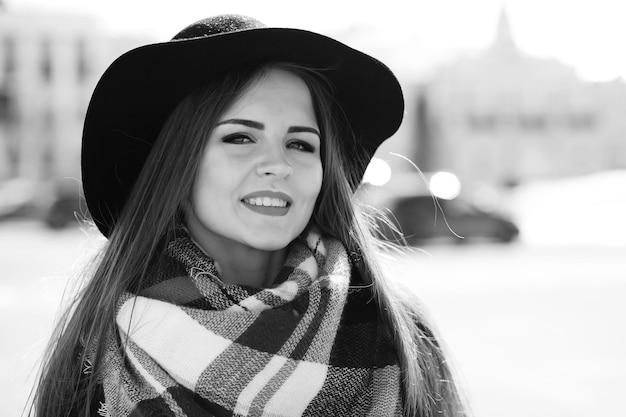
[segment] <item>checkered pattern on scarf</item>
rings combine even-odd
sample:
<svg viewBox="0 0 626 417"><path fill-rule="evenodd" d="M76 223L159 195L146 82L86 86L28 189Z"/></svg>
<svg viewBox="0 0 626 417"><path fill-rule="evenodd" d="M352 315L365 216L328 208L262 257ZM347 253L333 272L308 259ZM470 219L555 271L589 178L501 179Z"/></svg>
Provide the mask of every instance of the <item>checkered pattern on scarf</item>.
<svg viewBox="0 0 626 417"><path fill-rule="evenodd" d="M221 283L213 261L185 234L169 243L167 261L161 262L145 288L137 294L126 293L118 302L117 331L107 339L107 355L102 380L106 400L103 409L112 416L308 416L401 415L402 406L398 360L388 334L380 321L370 290L349 291L351 267L344 247L337 240L323 239L311 231L306 239L294 242L274 288L260 289Z"/></svg>

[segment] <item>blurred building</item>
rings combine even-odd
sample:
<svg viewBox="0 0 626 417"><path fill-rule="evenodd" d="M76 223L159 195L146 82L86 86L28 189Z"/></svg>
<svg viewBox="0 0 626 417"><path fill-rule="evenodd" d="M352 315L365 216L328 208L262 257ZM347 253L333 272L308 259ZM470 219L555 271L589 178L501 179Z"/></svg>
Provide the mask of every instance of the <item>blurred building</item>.
<svg viewBox="0 0 626 417"><path fill-rule="evenodd" d="M621 80L605 83L591 83L582 81L573 69L553 59L543 59L529 56L520 51L514 42L506 14L502 12L496 36L490 48L477 55L460 59L437 69L423 86L418 88L416 112L408 117L417 121L413 136L418 139L412 157L424 171L449 170L456 173L470 190L474 186L512 184L534 179L577 175L612 169L626 168L626 119L622 116L626 105L626 86Z"/></svg>
<svg viewBox="0 0 626 417"><path fill-rule="evenodd" d="M52 183L59 179L72 178L74 183L78 183L81 133L83 120L91 94L102 72L118 55L145 41L131 38L112 38L98 30L97 22L87 17L70 15L25 13L12 13L5 8L0 8L0 200L11 196L2 195L2 186L17 180L33 187L33 199L44 199L49 197Z"/></svg>

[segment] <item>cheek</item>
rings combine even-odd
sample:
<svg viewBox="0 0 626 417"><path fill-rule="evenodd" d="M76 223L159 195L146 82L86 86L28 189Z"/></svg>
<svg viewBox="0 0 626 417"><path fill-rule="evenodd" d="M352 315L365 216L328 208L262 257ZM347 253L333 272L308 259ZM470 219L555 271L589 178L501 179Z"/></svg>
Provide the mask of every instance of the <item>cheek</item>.
<svg viewBox="0 0 626 417"><path fill-rule="evenodd" d="M197 185L196 188L197 192L205 194L206 197L221 195L233 186L234 176L237 171L233 165L233 162L226 156L222 155L217 152L208 152L206 155L196 181Z"/></svg>
<svg viewBox="0 0 626 417"><path fill-rule="evenodd" d="M216 197L223 194L223 187L221 185L224 178L220 178L223 176L223 171L217 167L206 162L199 171L198 176L195 182L193 196L194 209L204 211L206 210L216 203Z"/></svg>
<svg viewBox="0 0 626 417"><path fill-rule="evenodd" d="M323 179L323 170L320 162L319 167L308 175L307 178L306 188L308 192L309 198L313 201L313 205L316 202L321 190Z"/></svg>
<svg viewBox="0 0 626 417"><path fill-rule="evenodd" d="M315 198L317 199L321 190L324 176L323 173L323 169L321 165L320 163L320 165L319 170L315 178Z"/></svg>

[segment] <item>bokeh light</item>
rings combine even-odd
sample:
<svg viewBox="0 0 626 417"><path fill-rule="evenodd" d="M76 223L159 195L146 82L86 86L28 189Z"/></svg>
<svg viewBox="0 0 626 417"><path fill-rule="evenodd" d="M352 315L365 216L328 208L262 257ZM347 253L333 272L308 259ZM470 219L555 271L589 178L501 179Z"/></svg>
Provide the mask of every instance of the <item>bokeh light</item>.
<svg viewBox="0 0 626 417"><path fill-rule="evenodd" d="M430 189L435 196L442 199L449 200L456 198L459 194L461 190L461 183L457 176L449 172L441 171L432 175L429 182Z"/></svg>
<svg viewBox="0 0 626 417"><path fill-rule="evenodd" d="M366 170L362 182L377 186L381 186L386 184L390 180L392 172L390 166L383 160L379 158L372 158Z"/></svg>

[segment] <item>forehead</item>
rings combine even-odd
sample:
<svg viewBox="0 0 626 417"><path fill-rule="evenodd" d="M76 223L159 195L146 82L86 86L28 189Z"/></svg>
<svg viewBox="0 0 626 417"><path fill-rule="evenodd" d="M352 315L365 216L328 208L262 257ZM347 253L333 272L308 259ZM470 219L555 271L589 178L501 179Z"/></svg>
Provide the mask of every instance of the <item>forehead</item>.
<svg viewBox="0 0 626 417"><path fill-rule="evenodd" d="M294 113L300 112L313 114L313 106L311 94L307 85L300 77L286 70L275 68L268 68L259 74L226 111L224 117L249 113L253 113L265 110L280 111L279 115L289 110Z"/></svg>

